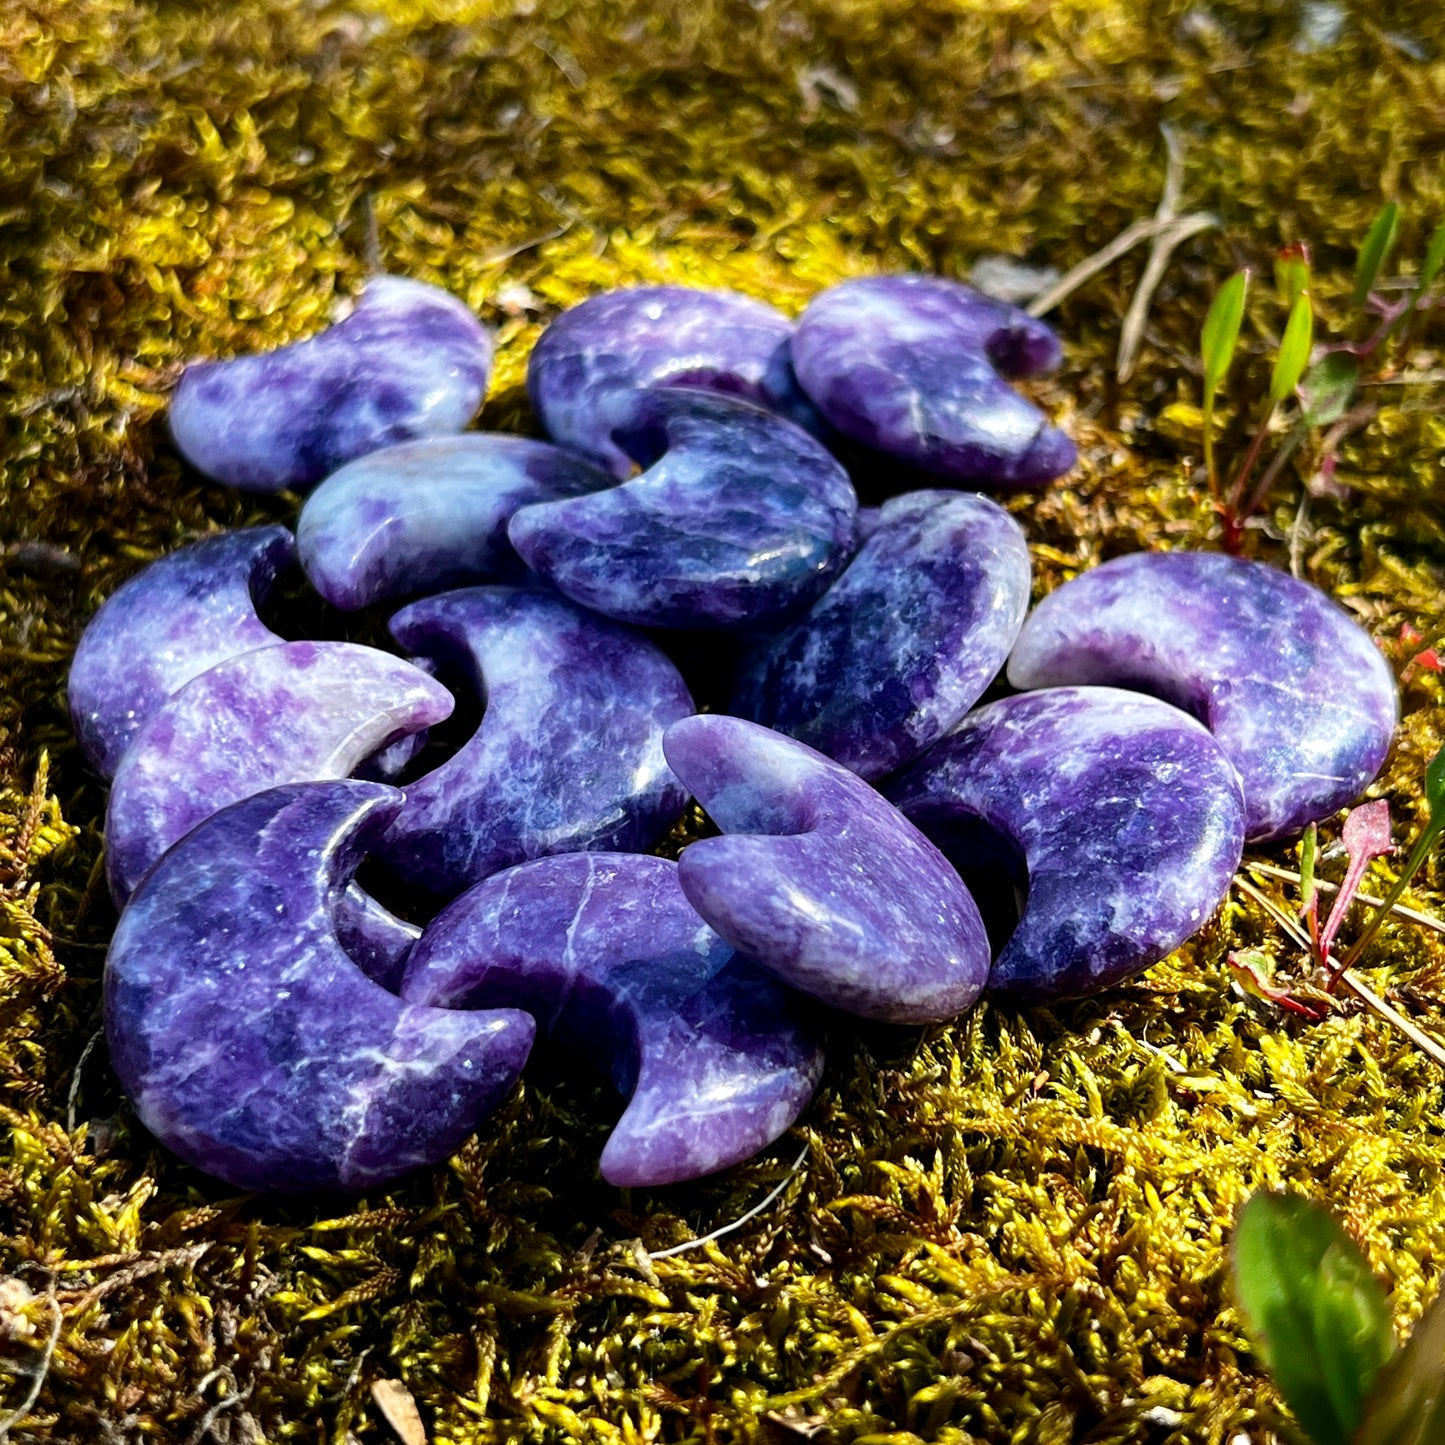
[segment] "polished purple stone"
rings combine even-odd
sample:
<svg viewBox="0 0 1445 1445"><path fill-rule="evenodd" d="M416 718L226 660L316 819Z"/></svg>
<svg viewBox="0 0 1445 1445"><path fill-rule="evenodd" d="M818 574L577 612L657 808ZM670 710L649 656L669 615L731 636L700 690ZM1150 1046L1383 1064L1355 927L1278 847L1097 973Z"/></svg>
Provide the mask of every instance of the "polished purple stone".
<svg viewBox="0 0 1445 1445"><path fill-rule="evenodd" d="M459 432L483 400L491 373L492 337L461 300L434 286L394 275L372 278L346 319L309 339L260 354L188 366L170 403L171 434L183 456L207 476L246 490L266 492L312 484L354 457L409 439Z"/></svg>
<svg viewBox="0 0 1445 1445"><path fill-rule="evenodd" d="M511 542L529 565L570 598L605 615L642 625L677 628L749 627L776 623L808 607L846 562L855 542L856 498L846 473L825 449L797 426L748 403L694 389L680 388L628 393L628 416L612 432L620 447L644 469L641 475L604 492L521 508L510 522Z"/></svg>
<svg viewBox="0 0 1445 1445"><path fill-rule="evenodd" d="M1240 860L1244 828L1243 799L1231 763L1205 728L1165 702L1109 688L1061 688L1014 696L981 708L884 787L885 793L969 876L974 869L1011 872L1027 896L1018 924L992 967L987 991L1026 1002L1080 995L1110 986L1166 956L1202 926L1225 894Z"/></svg>
<svg viewBox="0 0 1445 1445"><path fill-rule="evenodd" d="M231 803L284 783L342 778L391 740L442 720L453 710L452 695L429 675L405 661L372 648L342 642L290 642L242 654L193 679L152 716L124 756L114 778L106 819L106 862L113 896L122 903L164 851L206 818Z"/></svg>
<svg viewBox="0 0 1445 1445"><path fill-rule="evenodd" d="M950 482L1012 489L1039 487L1070 470L1078 456L1073 442L1003 379L1048 371L1060 363L1060 346L1049 328L1017 308L993 300L960 283L931 275L897 275L850 280L820 293L800 317L792 344L793 363L802 386L829 422L844 435L909 466Z"/></svg>
<svg viewBox="0 0 1445 1445"><path fill-rule="evenodd" d="M1057 588L1027 620L1007 667L1010 682L1023 689L1073 684L1101 684L1135 689L1169 700L1205 723L1239 772L1245 793L1248 839L1287 837L1353 801L1383 765L1398 717L1398 694L1391 670L1367 633L1325 594L1269 566L1219 553L1138 553L1112 560Z"/></svg>
<svg viewBox="0 0 1445 1445"><path fill-rule="evenodd" d="M333 900L333 920L338 942L366 976L394 994L398 991L407 960L422 931L420 927L395 915L354 883Z"/></svg>
<svg viewBox="0 0 1445 1445"><path fill-rule="evenodd" d="M349 781L285 786L245 800L209 818L185 838L144 881L122 916L107 957L104 983L105 1025L113 1066L143 1125L182 1159L242 1190L370 1189L449 1156L512 1089L529 1052L535 1025L524 1012L434 1009L403 1002L364 976L336 939L331 909L361 856L402 804L400 794L381 785Z"/></svg>
<svg viewBox="0 0 1445 1445"><path fill-rule="evenodd" d="M922 1023L950 1017L970 1007L983 988L989 969L989 943L975 903L949 861L900 813L853 773L790 738L737 718L702 714L672 725L664 739L668 761L725 836L701 839L684 850L679 861L679 884L697 911L730 944L792 986L844 1010L889 1023Z"/></svg>
<svg viewBox="0 0 1445 1445"><path fill-rule="evenodd" d="M401 992L407 1001L445 1007L522 1009L569 1055L579 1056L606 1075L629 1103L602 1152L601 1174L617 1186L653 1186L693 1179L727 1168L766 1147L791 1126L810 1098L823 1069L822 1048L805 1018L810 1008L766 973L740 958L695 914L678 885L674 862L642 855L586 853L540 859L500 873L464 893L430 924L410 958Z"/></svg>
<svg viewBox="0 0 1445 1445"><path fill-rule="evenodd" d="M732 711L790 735L870 780L880 777L909 760L959 721L1003 667L1028 609L1031 561L1022 529L1000 506L978 495L925 490L894 498L884 505L869 538L841 576L804 619L761 647L744 665Z"/></svg>
<svg viewBox="0 0 1445 1445"><path fill-rule="evenodd" d="M160 558L123 584L99 609L82 634L68 676L68 699L73 724L87 760L104 776L111 776L141 725L183 684L228 658L281 641L255 615L278 577L294 564L295 551L290 532L282 526L264 526L211 536Z"/></svg>
<svg viewBox="0 0 1445 1445"><path fill-rule="evenodd" d="M526 571L507 540L507 523L519 506L574 496L613 485L613 477L578 456L542 442L494 433L469 433L405 443L358 458L331 475L311 495L299 515L297 541L301 562L312 585L329 603L349 611L389 598L442 590L480 581L521 581Z"/></svg>
<svg viewBox="0 0 1445 1445"><path fill-rule="evenodd" d="M452 894L510 865L543 855L592 849L641 850L649 847L680 816L687 794L662 757L662 734L668 724L693 712L691 697L672 663L645 637L581 610L551 593L491 587L458 590L413 604L394 617L391 631L403 647L464 673L486 705L476 733L448 761L406 786L407 805L378 852L400 877L435 894Z"/></svg>
<svg viewBox="0 0 1445 1445"><path fill-rule="evenodd" d="M631 391L650 386L690 386L734 395L775 411L816 434L826 425L796 383L788 353L793 325L782 313L764 303L732 291L663 285L622 288L592 297L562 314L540 338L529 361L528 390L535 410L552 439L596 459L620 478L632 472L632 457L614 441L613 429L628 423Z"/></svg>

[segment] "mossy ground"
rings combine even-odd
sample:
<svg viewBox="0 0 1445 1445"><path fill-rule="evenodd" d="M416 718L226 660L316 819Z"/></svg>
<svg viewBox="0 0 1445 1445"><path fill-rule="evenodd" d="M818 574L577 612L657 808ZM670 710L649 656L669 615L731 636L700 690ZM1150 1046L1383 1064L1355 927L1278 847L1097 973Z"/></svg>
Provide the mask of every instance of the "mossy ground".
<svg viewBox="0 0 1445 1445"><path fill-rule="evenodd" d="M97 872L104 791L78 760L62 708L67 659L86 616L139 564L211 528L294 514L294 498L248 502L182 471L163 434L164 395L183 357L271 345L312 331L363 277L369 211L386 267L450 286L500 329L500 372L482 426L528 425L522 386L527 349L555 308L616 283L664 278L733 284L796 310L815 288L848 274L903 266L961 274L985 251L1072 264L1157 204L1166 120L1187 146L1186 199L1224 222L1181 250L1158 297L1139 373L1118 388L1111 355L1141 260L1131 256L1064 304L1065 369L1036 393L1080 437L1084 460L1067 484L1017 508L1034 541L1039 590L1098 558L1149 545L1213 545L1214 521L1191 474L1198 447L1160 422L1169 405L1198 397L1193 341L1212 290L1230 270L1297 239L1313 245L1326 307L1347 291L1351 251L1383 197L1400 199L1407 258L1445 209L1445 22L1434 2L1354 6L1336 42L1309 51L1295 4L1132 0L381 0L344 7L279 0L10 0L0 11L0 388L5 430L0 597L0 1087L8 1133L0 1183L0 1343L5 1409L20 1404L58 1326L44 1387L14 1440L376 1442L390 1437L368 1390L382 1376L405 1382L434 1440L1269 1441L1282 1419L1227 1302L1227 1243L1235 1208L1252 1188L1284 1184L1333 1203L1389 1284L1402 1327L1418 1313L1445 1265L1445 1075L1410 1044L1351 1006L1314 1025L1233 991L1225 955L1245 943L1290 953L1275 924L1240 893L1187 949L1132 984L1071 1008L1015 1014L989 1009L925 1035L838 1031L824 1088L799 1129L767 1158L695 1187L619 1196L594 1175L612 1105L589 1085L543 1063L494 1124L448 1165L363 1201L239 1199L157 1150L127 1114L94 1038L110 913ZM1350 605L1388 649L1405 623L1438 637L1445 570L1442 389L1394 384L1341 467L1349 501L1314 500L1296 536L1302 571ZM1379 784L1403 834L1419 824L1421 764L1445 738L1445 698L1435 677L1414 674L1397 750ZM1391 927L1366 975L1428 1030L1445 998L1445 938ZM734 1218L783 1177L805 1144L805 1165L771 1209L717 1245L653 1263L646 1255ZM1301 487L1293 478L1246 549L1285 566ZM1441 907L1439 861L1418 890L1424 907ZM1260 292L1250 345L1279 320ZM1439 321L1420 346L1445 350Z"/></svg>

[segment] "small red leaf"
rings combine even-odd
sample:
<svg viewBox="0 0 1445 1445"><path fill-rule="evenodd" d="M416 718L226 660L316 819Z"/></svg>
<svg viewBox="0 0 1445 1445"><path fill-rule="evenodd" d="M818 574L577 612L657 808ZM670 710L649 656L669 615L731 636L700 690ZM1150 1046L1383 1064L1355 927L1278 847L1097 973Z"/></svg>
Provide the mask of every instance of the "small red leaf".
<svg viewBox="0 0 1445 1445"><path fill-rule="evenodd" d="M1352 810L1343 825L1342 838L1349 860L1349 865L1320 938L1321 956L1328 956L1331 945L1372 861L1393 851L1389 806L1387 800L1379 800Z"/></svg>

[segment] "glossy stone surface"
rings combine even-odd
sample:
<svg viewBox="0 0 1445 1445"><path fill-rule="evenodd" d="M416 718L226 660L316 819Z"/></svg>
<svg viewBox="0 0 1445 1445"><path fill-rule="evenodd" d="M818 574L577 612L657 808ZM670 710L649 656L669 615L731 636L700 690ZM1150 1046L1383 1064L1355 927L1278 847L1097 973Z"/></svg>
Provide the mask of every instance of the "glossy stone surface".
<svg viewBox="0 0 1445 1445"><path fill-rule="evenodd" d="M357 458L328 477L308 498L297 524L297 546L306 575L320 595L338 608L353 610L388 598L427 593L484 581L520 581L526 570L508 543L506 525L519 506L573 496L613 485L613 477L583 459L546 443L493 433L469 433L405 443Z"/></svg>
<svg viewBox="0 0 1445 1445"><path fill-rule="evenodd" d="M678 878L684 893L703 918L733 946L792 986L834 1006L878 1021L917 1024L950 1017L970 1007L983 988L989 969L989 943L975 903L947 859L877 792L849 771L790 738L734 717L702 714L673 725L663 741L669 763L725 835L693 842L680 856Z"/></svg>
<svg viewBox="0 0 1445 1445"><path fill-rule="evenodd" d="M333 900L333 921L338 941L364 975L394 994L398 991L407 960L422 931L420 927L392 913L353 882Z"/></svg>
<svg viewBox="0 0 1445 1445"><path fill-rule="evenodd" d="M529 1053L535 1025L523 1012L432 1009L402 1002L365 977L336 940L331 906L359 859L401 804L400 794L381 785L349 781L281 787L243 801L202 822L147 878L123 914L107 956L104 985L105 1025L112 1063L143 1124L175 1154L237 1188L251 1190L367 1189L448 1157L511 1090Z"/></svg>
<svg viewBox="0 0 1445 1445"><path fill-rule="evenodd" d="M1141 695L1107 688L1063 688L1012 696L977 710L884 788L885 793L963 869L1023 865L1028 895L1017 927L994 963L987 991L1028 1003L1094 992L1131 976L1170 953L1205 923L1227 890L1241 856L1244 826L1243 801L1231 764L1206 729L1168 704Z"/></svg>
<svg viewBox="0 0 1445 1445"><path fill-rule="evenodd" d="M978 495L926 490L888 500L859 553L805 618L760 648L743 668L732 712L793 736L870 780L883 776L916 755L961 719L1004 665L1028 608L1031 565L1023 530L1000 506Z"/></svg>
<svg viewBox="0 0 1445 1445"><path fill-rule="evenodd" d="M564 312L542 335L529 360L528 389L535 410L551 438L593 458L622 479L631 473L633 458L613 440L613 429L628 422L630 392L649 386L691 386L737 396L777 412L816 434L826 426L797 384L788 355L793 323L771 306L733 291L662 285L621 288L595 296Z"/></svg>
<svg viewBox="0 0 1445 1445"><path fill-rule="evenodd" d="M1027 620L1008 664L1009 680L1021 690L1079 683L1134 688L1177 704L1207 725L1240 774L1246 802L1248 839L1287 837L1355 800L1385 761L1398 714L1398 694L1391 670L1367 633L1326 594L1270 566L1218 553L1134 553L1103 564L1054 590Z"/></svg>
<svg viewBox="0 0 1445 1445"><path fill-rule="evenodd" d="M373 277L347 318L311 338L262 354L193 363L185 370L170 404L169 425L177 447L190 463L212 478L246 490L265 492L310 485L353 458L408 439L458 432L469 422L485 395L491 372L492 338L463 302L440 288L398 276Z"/></svg>
<svg viewBox="0 0 1445 1445"><path fill-rule="evenodd" d="M528 564L571 599L608 616L642 625L679 628L748 627L777 622L808 607L845 563L855 543L856 498L847 475L831 455L801 429L752 404L694 389L679 388L629 394L627 417L612 432L619 445L645 471L612 489L579 498L524 507L511 519L510 540Z"/></svg>
<svg viewBox="0 0 1445 1445"><path fill-rule="evenodd" d="M1048 372L1059 364L1061 352L1053 331L1021 310L986 297L961 283L927 275L896 275L851 280L821 292L800 317L792 344L793 365L804 389L830 423L848 437L909 466L950 482L1010 489L1040 487L1072 468L1077 455L1073 442L1003 378Z"/></svg>
<svg viewBox="0 0 1445 1445"><path fill-rule="evenodd" d="M343 778L390 740L440 721L451 713L454 699L437 681L403 660L371 648L342 642L292 642L264 648L227 660L187 684L150 718L127 752L114 778L106 819L106 862L113 897L121 904L164 851L210 815L236 801L284 783Z"/></svg>
<svg viewBox="0 0 1445 1445"><path fill-rule="evenodd" d="M540 1032L605 1074L628 1103L601 1156L601 1175L617 1186L654 1186L696 1178L740 1162L776 1140L796 1119L817 1085L823 1066L822 1049L804 1017L813 1007L741 958L696 915L678 885L676 864L653 856L589 853L540 859L500 873L463 894L430 924L408 964L401 996L414 1003L467 1008L520 1008L536 1019Z"/></svg>
<svg viewBox="0 0 1445 1445"><path fill-rule="evenodd" d="M463 672L486 702L481 725L450 759L406 787L407 804L378 853L405 880L436 894L451 894L513 864L544 855L589 849L630 851L647 849L680 816L687 794L662 757L662 733L668 724L692 712L692 700L672 663L647 639L545 592L493 587L457 590L413 604L394 617L391 630L402 647Z"/></svg>
<svg viewBox="0 0 1445 1445"><path fill-rule="evenodd" d="M72 721L88 762L105 777L113 774L132 738L155 710L186 682L228 658L281 641L255 614L279 576L294 564L295 550L290 532L282 526L265 526L224 533L190 544L151 563L121 586L97 611L80 638L69 673L68 698Z"/></svg>

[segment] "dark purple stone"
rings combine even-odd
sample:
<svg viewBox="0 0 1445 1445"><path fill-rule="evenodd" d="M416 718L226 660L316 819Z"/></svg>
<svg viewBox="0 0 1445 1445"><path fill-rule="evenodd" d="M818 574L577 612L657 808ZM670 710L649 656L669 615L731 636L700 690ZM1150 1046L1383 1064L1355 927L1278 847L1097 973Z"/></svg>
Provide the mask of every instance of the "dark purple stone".
<svg viewBox="0 0 1445 1445"><path fill-rule="evenodd" d="M184 457L208 476L246 490L266 492L312 484L351 459L400 441L461 431L479 407L491 376L492 337L461 300L434 286L394 275L371 278L349 316L316 336L260 355L194 363L186 369L171 401L169 417L172 436Z"/></svg>
<svg viewBox="0 0 1445 1445"><path fill-rule="evenodd" d="M1351 803L1375 776L1385 760L1398 716L1398 693L1390 669L1369 635L1322 591L1266 565L1219 553L1138 553L1112 560L1055 589L1028 618L1007 667L1011 683L1024 689L1074 684L1100 684L1134 689L1169 700L1205 723L1241 775L1249 840L1285 837Z"/></svg>
<svg viewBox="0 0 1445 1445"><path fill-rule="evenodd" d="M407 960L422 931L420 927L395 915L354 884L335 897L333 906L334 924L338 942L366 976L394 994L398 991Z"/></svg>
<svg viewBox="0 0 1445 1445"><path fill-rule="evenodd" d="M668 761L725 836L702 839L685 849L678 863L681 888L701 916L733 946L790 985L836 1007L885 1022L925 1024L966 1010L982 991L989 969L989 943L975 903L947 859L885 799L851 772L790 738L737 718L702 714L672 725L664 739Z"/></svg>
<svg viewBox="0 0 1445 1445"><path fill-rule="evenodd" d="M113 774L132 738L162 703L188 681L233 656L282 641L255 615L278 577L294 564L295 550L290 532L282 526L267 526L220 534L189 545L154 561L120 587L95 614L80 638L68 677L68 698L72 720L86 758L104 777Z"/></svg>
<svg viewBox="0 0 1445 1445"><path fill-rule="evenodd" d="M371 1189L449 1156L513 1088L531 1046L534 1022L523 1012L434 1009L403 1002L364 976L337 940L331 910L360 857L402 805L400 794L382 785L348 781L281 787L242 801L204 821L143 882L119 922L105 965L105 1026L113 1065L144 1126L182 1159L242 1190Z"/></svg>
<svg viewBox="0 0 1445 1445"><path fill-rule="evenodd" d="M401 995L410 1002L445 1007L522 1009L536 1019L541 1032L603 1072L629 1102L601 1155L601 1175L620 1187L661 1185L692 1179L730 1167L770 1144L794 1123L818 1083L824 1061L819 1043L804 1018L808 1006L759 969L739 958L694 912L677 884L677 866L669 860L640 855L589 853L540 859L500 873L463 894L429 925L408 964Z"/></svg>
<svg viewBox="0 0 1445 1445"><path fill-rule="evenodd" d="M761 647L745 664L732 711L794 737L870 780L887 774L916 755L960 720L1002 668L1028 609L1031 565L1023 530L1000 506L975 494L927 491L896 497L885 504L868 539L841 576L804 619Z"/></svg>
<svg viewBox="0 0 1445 1445"><path fill-rule="evenodd" d="M1021 868L1028 896L1017 926L992 967L987 991L1026 1003L1091 993L1129 977L1172 952L1206 922L1225 893L1241 858L1244 827L1242 799L1232 765L1205 728L1166 703L1108 688L1061 688L1010 697L981 708L884 787L885 793L966 872L979 868Z"/></svg>
<svg viewBox="0 0 1445 1445"><path fill-rule="evenodd" d="M1073 442L1002 378L1047 372L1059 364L1060 348L1051 329L1015 307L991 299L958 282L927 275L897 275L850 280L820 293L800 317L791 347L797 379L830 424L844 435L913 468L950 482L1012 489L1039 487L1070 470L1078 456Z"/></svg>
<svg viewBox="0 0 1445 1445"><path fill-rule="evenodd" d="M571 599L613 618L648 626L676 628L757 627L784 620L807 607L842 567L854 547L856 498L846 473L822 446L795 425L748 403L691 388L629 393L627 417L612 432L620 447L644 469L643 474L604 492L520 508L509 525L512 543L528 564Z"/></svg>
<svg viewBox="0 0 1445 1445"><path fill-rule="evenodd" d="M403 879L436 894L452 894L508 866L543 855L592 849L646 850L680 815L687 793L668 769L661 749L664 728L692 712L692 700L672 663L645 637L581 610L550 593L496 587L458 590L413 604L394 617L391 631L403 647L466 673L487 707L479 728L453 757L406 787L407 806L378 851Z"/></svg>
<svg viewBox="0 0 1445 1445"><path fill-rule="evenodd" d="M655 386L687 386L731 394L775 411L816 434L827 428L797 384L788 354L793 323L775 308L736 292L664 285L622 288L592 297L562 314L544 333L530 357L527 386L534 408L552 439L594 458L622 479L632 471L632 457L614 441L613 430L628 423L631 391Z"/></svg>

